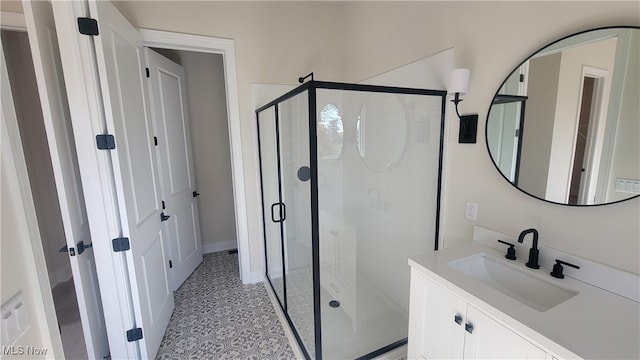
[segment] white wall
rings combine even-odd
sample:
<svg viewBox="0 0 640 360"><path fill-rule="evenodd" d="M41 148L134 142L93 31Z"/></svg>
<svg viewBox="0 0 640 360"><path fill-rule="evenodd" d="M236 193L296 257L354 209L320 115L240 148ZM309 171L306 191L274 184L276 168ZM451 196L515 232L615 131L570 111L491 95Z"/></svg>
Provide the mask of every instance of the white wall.
<svg viewBox="0 0 640 360"><path fill-rule="evenodd" d="M562 52L558 79L557 96L553 126L553 133L549 163L549 171L545 198L555 202L565 202L568 198L568 185L571 179L578 114L582 85L583 66L587 66L608 72L608 79L603 86L602 102L604 107L608 107L608 96L611 86L611 79L613 75L617 38L613 38L569 49ZM588 129L597 133L598 126ZM593 148L594 153L597 153L597 149Z"/></svg>
<svg viewBox="0 0 640 360"><path fill-rule="evenodd" d="M25 316L27 325L12 344L1 344L15 347L11 350L18 352L28 346L42 349L47 352L47 358L54 358L52 339L49 334L50 329L45 318L44 305L46 295L42 291L47 287L41 288L38 273L46 276L44 264L35 264L34 257L44 261L42 246L34 247L31 237L38 237L38 229L29 229L29 219L35 223L35 210L29 195L29 186L26 182L27 170L24 164L24 155L21 146L15 111L12 105L12 97L4 59L2 59L2 91L0 92L2 99L0 126L1 145L0 158L0 282L0 303L4 304L18 294L22 295L22 316ZM1 358L24 358L24 356L4 356L4 348ZM56 351L60 354L62 349L58 339ZM47 300L53 308L50 292ZM44 358L44 356L32 356L32 358Z"/></svg>
<svg viewBox="0 0 640 360"><path fill-rule="evenodd" d="M262 271L263 254L261 249L262 235L262 224L257 157L257 135L252 104L251 84L297 84L297 78L314 70L316 78L324 80L342 80L343 59L342 4L329 2L227 2L132 1L115 3L116 7L137 27L234 39L235 43L241 127L243 146L243 155L248 218L251 272Z"/></svg>
<svg viewBox="0 0 640 360"><path fill-rule="evenodd" d="M48 269L50 281L52 286L71 278L71 267L66 253L61 253L57 251L66 244L64 232L48 145L31 56L27 34L22 32L2 31L2 37L10 80L28 169L30 183L40 227L40 231Z"/></svg>
<svg viewBox="0 0 640 360"><path fill-rule="evenodd" d="M540 230L542 244L631 271L639 274L640 230L637 224L640 208L638 199L610 206L587 208L570 208L542 202L529 197L507 184L494 168L484 145L484 121L492 98L504 78L523 60L540 47L563 36L585 29L616 24L639 24L640 5L636 2L432 2L291 2L287 3L257 2L119 2L115 5L138 27L230 38L235 40L245 165L252 271L259 271L262 263L260 206L256 158L256 135L251 106L251 83L294 83L298 76L314 70L317 79L356 82L455 46L458 67L472 68L470 88L460 108L463 113L478 112L480 116L477 145L457 144L458 123L451 123L446 162L447 166L443 232L446 245L470 241L474 224L464 219L464 203L470 200L479 203L478 224L511 234L533 226Z"/></svg>
<svg viewBox="0 0 640 360"><path fill-rule="evenodd" d="M196 185L200 195L198 199L202 242L204 251L219 251L237 247L235 221L229 137L227 117L224 71L222 55L181 51L180 55L185 74L190 121Z"/></svg>
<svg viewBox="0 0 640 360"><path fill-rule="evenodd" d="M615 191L616 178L636 179L640 179L640 163L636 155L640 153L640 142L637 140L640 133L640 121L638 121L638 114L640 111L640 105L637 103L640 96L639 78L640 80L640 68L629 64L640 64L640 35L636 31L631 38L629 49L629 59L626 65L622 95L618 124L616 135L616 140L610 175L607 200L614 201L627 197L629 194Z"/></svg>
<svg viewBox="0 0 640 360"><path fill-rule="evenodd" d="M1 276L2 290L0 294L0 300L3 304L19 292L23 294L23 302L31 325L24 334L18 338L14 345L33 346L38 347L47 346L48 338L46 334L46 326L43 319L38 319L36 308L39 299L37 295L37 284L35 275L28 266L31 255L28 251L29 236L20 198L20 193L16 192L17 186L13 181L6 166L10 166L2 156L2 171L0 183L1 189L1 235L0 251L1 259ZM52 347L48 346L50 353Z"/></svg>
<svg viewBox="0 0 640 360"><path fill-rule="evenodd" d="M549 161L553 136L554 118L556 109L558 82L558 74L560 70L561 54L557 53L531 60L529 66L527 100L523 132L521 158L518 186L529 193L545 199L549 169Z"/></svg>
<svg viewBox="0 0 640 360"><path fill-rule="evenodd" d="M493 96L503 80L521 61L546 44L566 35L594 27L621 24L640 25L640 5L636 2L475 2L471 2L351 3L344 10L348 23L344 33L349 34L345 50L347 64L346 81L355 81L429 55L446 48L455 47L457 67L469 67L472 71L469 91L460 107L462 113L480 113L477 145L457 144L458 122L451 122L446 160L447 167L443 233L446 246L471 240L473 222L464 219L465 201L473 201L479 204L477 224L514 235L526 228L535 227L540 231L540 242L544 245L640 274L640 226L640 200L636 199L615 205L584 208L573 208L542 202L526 195L509 185L496 170L489 157L484 142L485 118Z"/></svg>

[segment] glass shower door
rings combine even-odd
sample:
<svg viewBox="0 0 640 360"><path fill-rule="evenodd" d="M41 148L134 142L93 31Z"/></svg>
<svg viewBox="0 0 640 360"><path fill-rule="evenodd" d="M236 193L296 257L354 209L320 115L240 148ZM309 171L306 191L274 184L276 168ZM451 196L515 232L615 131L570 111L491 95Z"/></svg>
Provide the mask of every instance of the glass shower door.
<svg viewBox="0 0 640 360"><path fill-rule="evenodd" d="M286 210L281 200L280 191L279 171L280 165L278 139L276 106L258 113L259 148L262 200L264 223L263 221L264 242L266 257L266 274L282 307L286 310L285 295L285 282L283 266L282 228L281 224L286 215Z"/></svg>
<svg viewBox="0 0 640 360"><path fill-rule="evenodd" d="M314 305L312 233L311 178L309 138L309 94L305 91L258 112L258 124L261 185L263 206L266 264L267 277L275 292L282 308L293 326L294 332L304 346L303 350L309 358L315 358L316 327L314 309Z"/></svg>
<svg viewBox="0 0 640 360"><path fill-rule="evenodd" d="M280 142L281 152L281 174L282 196L287 208L287 218L284 224L284 238L286 281L287 286L286 291L287 312L310 357L315 359L315 335L313 279L312 233L311 220L312 215L311 194L311 177L309 141L309 108L308 93L306 91L278 104Z"/></svg>
<svg viewBox="0 0 640 360"><path fill-rule="evenodd" d="M406 259L413 255L433 251L433 240L438 237L442 135L446 91L409 89L323 82L308 82L257 110L266 270L267 278L307 359L372 358L407 343L409 295L409 269Z"/></svg>

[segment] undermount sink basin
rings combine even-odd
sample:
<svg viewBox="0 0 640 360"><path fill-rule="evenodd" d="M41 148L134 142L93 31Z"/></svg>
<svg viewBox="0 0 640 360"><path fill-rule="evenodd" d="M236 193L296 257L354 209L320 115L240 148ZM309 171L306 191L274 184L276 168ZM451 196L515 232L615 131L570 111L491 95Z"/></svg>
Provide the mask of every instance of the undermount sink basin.
<svg viewBox="0 0 640 360"><path fill-rule="evenodd" d="M561 287L527 273L527 269L519 269L485 254L478 254L449 262L449 266L518 301L538 311L543 312L575 296L578 292Z"/></svg>

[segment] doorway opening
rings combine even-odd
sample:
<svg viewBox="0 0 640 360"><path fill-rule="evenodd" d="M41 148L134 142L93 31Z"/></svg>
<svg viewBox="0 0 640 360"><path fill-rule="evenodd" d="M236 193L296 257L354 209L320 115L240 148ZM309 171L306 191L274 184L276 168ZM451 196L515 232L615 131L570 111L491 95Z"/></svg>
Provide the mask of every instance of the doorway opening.
<svg viewBox="0 0 640 360"><path fill-rule="evenodd" d="M1 36L9 78L29 177L29 185L32 193L53 300L65 357L71 359L88 359L87 348L84 339L80 313L68 251L47 138L28 37L26 32L21 31L1 30Z"/></svg>
<svg viewBox="0 0 640 360"><path fill-rule="evenodd" d="M598 136L599 129L603 128L606 118L601 118L602 110L604 82L606 75L600 76L591 73L585 69L582 76L580 103L576 125L574 141L574 150L569 184L568 199L568 205L585 205L594 202L596 182L598 175L598 165L602 143L602 136Z"/></svg>
<svg viewBox="0 0 640 360"><path fill-rule="evenodd" d="M229 136L227 102L223 55L211 53L150 47L148 48L185 69L186 103L188 111L194 172L198 197L198 204L200 219L200 229L203 254L237 249L236 219L234 209L233 185Z"/></svg>
<svg viewBox="0 0 640 360"><path fill-rule="evenodd" d="M251 272L249 257L248 223L244 177L244 166L242 156L242 149L235 56L235 46L232 40L143 29L139 29L145 47L159 49L164 55L179 52L192 56L221 55L224 81L224 93L227 113L226 118L228 131L219 135L228 137L228 143L227 150L230 158L233 201L235 222L231 226L235 226L236 240L236 247L238 252L240 277L243 283L251 283L262 281L262 271ZM203 239L203 253L221 251L232 246L231 240L222 240L216 245L206 245ZM196 155L198 150L194 150L194 157L205 157L209 154ZM200 176L196 169L196 177Z"/></svg>

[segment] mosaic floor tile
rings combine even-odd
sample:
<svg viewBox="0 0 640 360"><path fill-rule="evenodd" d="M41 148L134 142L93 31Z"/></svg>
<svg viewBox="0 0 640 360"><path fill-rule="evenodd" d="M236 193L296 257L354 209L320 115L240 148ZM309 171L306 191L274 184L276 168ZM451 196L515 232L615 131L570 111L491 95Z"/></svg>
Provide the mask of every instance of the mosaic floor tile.
<svg viewBox="0 0 640 360"><path fill-rule="evenodd" d="M175 308L156 357L157 360L184 359L226 359L287 360L295 357L263 283L244 285L240 282L237 253L218 252L204 255L204 260L179 289L175 293Z"/></svg>

